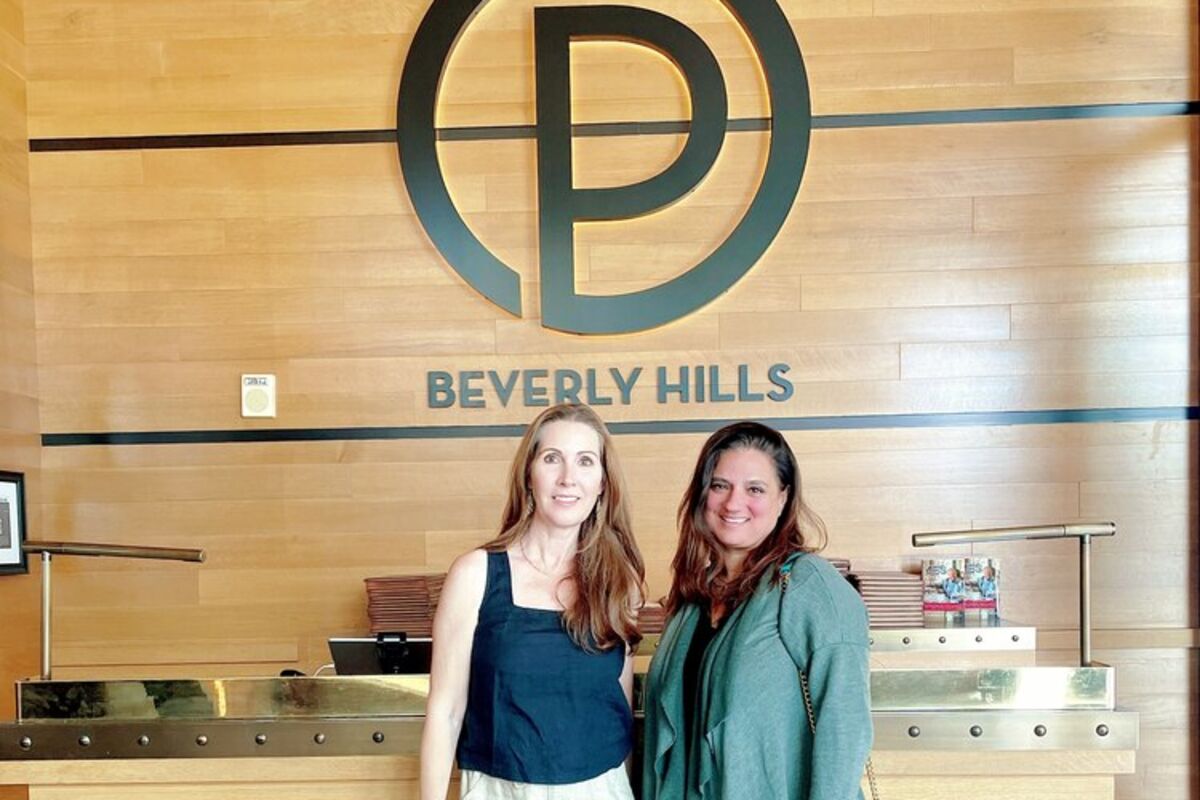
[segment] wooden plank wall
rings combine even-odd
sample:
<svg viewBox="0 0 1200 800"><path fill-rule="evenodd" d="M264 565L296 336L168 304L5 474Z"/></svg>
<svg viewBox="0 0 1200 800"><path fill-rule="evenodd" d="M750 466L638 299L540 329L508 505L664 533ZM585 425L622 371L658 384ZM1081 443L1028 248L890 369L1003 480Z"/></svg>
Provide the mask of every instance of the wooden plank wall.
<svg viewBox="0 0 1200 800"><path fill-rule="evenodd" d="M0 1L0 470L23 473L26 479L27 534L34 539L40 515L39 493L40 435L37 380L34 284L31 250L29 164L26 127L26 86L23 2L19 0ZM5 617L4 643L0 650L0 674L6 684L14 677L35 674L38 667L38 588L34 577L27 575L0 576L0 605ZM0 691L0 716L11 718L15 711L11 691Z"/></svg>
<svg viewBox="0 0 1200 800"><path fill-rule="evenodd" d="M454 198L481 239L525 277L526 319L514 319L481 299L440 258L415 220L392 144L37 152L30 158L41 426L43 433L521 423L533 414L518 403L479 410L427 408L426 370L647 367L632 404L603 407L609 420L924 414L944 424L954 412L1193 407L1197 404L1197 116L1142 116L817 130L801 195L779 238L755 269L723 298L688 318L646 334L584 339L543 331L537 318L534 148L531 139L442 143L439 151ZM366 630L363 576L444 569L454 555L493 533L512 439L44 447L40 507L47 537L206 548L204 567L62 559L55 657L63 675L259 674L325 662L324 637ZM880 568L916 563L907 536L916 530L1105 518L1119 523L1119 537L1096 545L1095 614L1104 656L1122 669L1121 703L1144 712L1139 772L1120 785L1122 799L1196 797L1197 424L1160 421L830 430L792 433L813 503L831 524L831 552ZM24 10L30 138L383 129L393 126L399 70L427 0L300 2L293 0L40 0ZM1196 0L1029 0L967 4L945 0L784 0L804 51L817 115L1196 101L1198 92ZM635 222L580 225L577 250L582 290L618 293L661 282L714 248L737 221L760 178L765 133L732 133L712 174L687 200ZM443 81L441 126L532 123L530 2L492 0L463 36ZM574 47L576 122L686 118L679 80L662 59L627 44ZM674 508L701 434L621 436L653 593L666 588ZM1044 629L1048 661L1068 658L1076 583L1071 547L986 547L1005 560L1007 615ZM788 401L718 405L654 401L653 368L717 363L727 377L745 363L760 390L772 363L788 362L796 390ZM649 4L698 30L723 64L734 118L766 115L754 54L718 2L660 0ZM577 185L617 185L653 175L679 152L676 135L577 139ZM237 376L262 371L279 376L279 418L252 424L238 418Z"/></svg>

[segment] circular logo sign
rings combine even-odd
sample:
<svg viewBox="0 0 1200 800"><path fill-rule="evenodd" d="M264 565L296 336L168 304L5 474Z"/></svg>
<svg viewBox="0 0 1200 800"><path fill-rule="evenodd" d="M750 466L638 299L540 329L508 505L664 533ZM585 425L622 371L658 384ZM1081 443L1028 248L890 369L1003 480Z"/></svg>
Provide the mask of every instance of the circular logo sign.
<svg viewBox="0 0 1200 800"><path fill-rule="evenodd" d="M729 289L761 258L788 216L802 181L811 136L811 105L804 61L788 20L774 0L722 0L744 30L762 65L771 112L769 145L763 178L746 212L728 237L700 262L666 283L636 292L603 296L579 294L575 290L574 225L580 221L629 219L660 209L688 193L707 175L720 153L729 119L725 84L713 53L695 33L675 19L650 10L626 6L568 6L534 8L537 113L539 260L542 325L565 332L585 334L619 334L661 326L699 309ZM636 184L602 189L575 189L572 184L569 44L579 39L632 41L662 52L677 66L686 81L693 111L687 142L675 162L660 174ZM414 209L428 235L453 269L482 295L514 315L521 316L520 276L488 250L468 227L451 200L437 156L435 117L440 82L454 44L486 0L434 0L417 30L405 62L399 90L397 133L401 168Z"/></svg>

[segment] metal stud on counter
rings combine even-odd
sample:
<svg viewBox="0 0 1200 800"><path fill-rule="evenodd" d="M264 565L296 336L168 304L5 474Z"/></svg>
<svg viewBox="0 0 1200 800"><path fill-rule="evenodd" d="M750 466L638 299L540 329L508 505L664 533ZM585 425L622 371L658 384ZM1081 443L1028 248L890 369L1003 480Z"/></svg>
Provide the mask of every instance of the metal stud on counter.
<svg viewBox="0 0 1200 800"><path fill-rule="evenodd" d="M1036 630L1030 626L1017 625L995 618L976 617L965 615L944 615L940 617L926 617L923 626L881 627L871 628L868 642L873 653L901 652L946 652L979 653L996 651L1031 653L1036 649Z"/></svg>
<svg viewBox="0 0 1200 800"><path fill-rule="evenodd" d="M373 718L347 719L106 721L76 720L0 725L0 757L20 761L50 761L58 759L138 759L380 755L416 755L423 721L418 718ZM977 706L956 711L923 709L872 712L877 751L962 751L1135 750L1138 738L1138 714L1110 709L1042 709L1002 708L1001 713ZM81 743L86 736L90 746Z"/></svg>

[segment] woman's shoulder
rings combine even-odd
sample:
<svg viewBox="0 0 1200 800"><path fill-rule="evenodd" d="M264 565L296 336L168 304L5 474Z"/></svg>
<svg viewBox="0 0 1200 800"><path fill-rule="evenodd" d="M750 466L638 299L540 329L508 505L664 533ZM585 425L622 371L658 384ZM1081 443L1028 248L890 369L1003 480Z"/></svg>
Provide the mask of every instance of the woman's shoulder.
<svg viewBox="0 0 1200 800"><path fill-rule="evenodd" d="M489 552L481 547L469 551L458 556L451 565L447 575L447 581L453 577L470 578L474 577L485 576L488 566Z"/></svg>
<svg viewBox="0 0 1200 800"><path fill-rule="evenodd" d="M784 594L784 614L790 617L811 618L813 625L821 626L827 624L833 628L843 632L862 630L862 638L865 642L866 609L861 597L852 585L827 561L815 553L796 553L785 562L783 569L790 570L789 583Z"/></svg>
<svg viewBox="0 0 1200 800"><path fill-rule="evenodd" d="M488 572L489 552L483 549L475 549L458 556L451 565L447 573L441 597L457 597L469 603L473 598L477 604L482 598L487 581Z"/></svg>
<svg viewBox="0 0 1200 800"><path fill-rule="evenodd" d="M818 554L809 552L798 552L790 555L781 566L780 571L789 575L789 591L814 591L821 592L834 591L839 592L846 587L854 594L854 589L844 577L829 562Z"/></svg>

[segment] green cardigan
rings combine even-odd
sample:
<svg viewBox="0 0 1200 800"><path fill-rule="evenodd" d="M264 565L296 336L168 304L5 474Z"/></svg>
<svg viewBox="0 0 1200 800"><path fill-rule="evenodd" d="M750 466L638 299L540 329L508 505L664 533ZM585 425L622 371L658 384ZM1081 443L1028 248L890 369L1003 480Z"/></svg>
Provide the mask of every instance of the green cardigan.
<svg viewBox="0 0 1200 800"><path fill-rule="evenodd" d="M693 750L690 770L685 769L683 718L683 664L701 612L697 605L685 605L670 619L652 662L646 684L643 800L850 800L861 797L860 782L873 737L869 695L868 628L865 606L853 587L819 556L800 554L790 557L791 579L785 595L775 575L766 575L750 598L734 611L707 648L699 674L699 705L694 714L705 741ZM817 720L815 738L810 732L796 667L806 671ZM699 776L698 790L684 786L688 770Z"/></svg>

